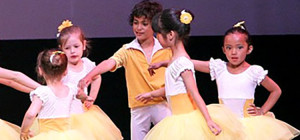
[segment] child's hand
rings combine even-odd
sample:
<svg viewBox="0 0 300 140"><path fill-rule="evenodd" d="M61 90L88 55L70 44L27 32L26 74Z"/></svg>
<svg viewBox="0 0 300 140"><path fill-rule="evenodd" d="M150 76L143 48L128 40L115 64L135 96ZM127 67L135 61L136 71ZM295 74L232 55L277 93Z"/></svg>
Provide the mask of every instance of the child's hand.
<svg viewBox="0 0 300 140"><path fill-rule="evenodd" d="M212 132L212 133L216 135L220 134L222 130L215 122L211 121L207 121L207 124L209 128Z"/></svg>
<svg viewBox="0 0 300 140"><path fill-rule="evenodd" d="M91 79L88 79L84 78L82 79L81 79L78 83L77 87L83 89L88 86L91 82Z"/></svg>
<svg viewBox="0 0 300 140"><path fill-rule="evenodd" d="M89 96L88 95L84 103L87 108L89 108L93 105L95 100L91 97Z"/></svg>
<svg viewBox="0 0 300 140"><path fill-rule="evenodd" d="M29 132L21 132L20 135L20 140L28 140L32 137L34 136L32 132L28 131Z"/></svg>
<svg viewBox="0 0 300 140"><path fill-rule="evenodd" d="M252 105L251 103L249 108L247 108L248 115L249 114L253 116L263 115L263 110L262 112L261 108L257 107L253 104Z"/></svg>
<svg viewBox="0 0 300 140"><path fill-rule="evenodd" d="M135 97L135 99L144 103L145 104L150 101L154 99L153 98L150 92L146 93L140 94Z"/></svg>
<svg viewBox="0 0 300 140"><path fill-rule="evenodd" d="M160 68L162 64L163 63L152 63L154 64L150 64L148 70L150 75L153 76L155 74L154 70Z"/></svg>
<svg viewBox="0 0 300 140"><path fill-rule="evenodd" d="M76 98L81 100L83 102L87 99L87 95L84 93L83 89L78 88L78 91L76 95Z"/></svg>

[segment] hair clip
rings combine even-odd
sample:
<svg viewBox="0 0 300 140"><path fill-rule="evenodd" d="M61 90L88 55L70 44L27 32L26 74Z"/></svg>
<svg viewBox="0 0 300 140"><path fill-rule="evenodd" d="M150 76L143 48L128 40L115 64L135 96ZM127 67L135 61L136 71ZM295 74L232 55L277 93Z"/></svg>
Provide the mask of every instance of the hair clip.
<svg viewBox="0 0 300 140"><path fill-rule="evenodd" d="M69 20L64 20L60 26L59 25L58 30L57 37L58 37L61 31L65 28L73 26L72 22Z"/></svg>
<svg viewBox="0 0 300 140"><path fill-rule="evenodd" d="M246 30L244 26L245 21L241 21L237 23L232 27L240 28L244 30Z"/></svg>
<svg viewBox="0 0 300 140"><path fill-rule="evenodd" d="M187 13L184 9L183 11L182 9L180 17L180 21L185 24L190 24L193 19L192 15L188 12Z"/></svg>
<svg viewBox="0 0 300 140"><path fill-rule="evenodd" d="M53 59L55 55L60 54L66 54L64 52L60 51L56 51L52 52L52 53L50 57L50 62L53 63Z"/></svg>

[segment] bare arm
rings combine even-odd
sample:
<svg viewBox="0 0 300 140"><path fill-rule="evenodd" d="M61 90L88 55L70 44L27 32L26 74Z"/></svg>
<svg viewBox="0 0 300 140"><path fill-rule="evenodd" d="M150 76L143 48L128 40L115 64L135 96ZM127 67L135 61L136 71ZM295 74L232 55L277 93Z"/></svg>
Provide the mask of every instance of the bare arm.
<svg viewBox="0 0 300 140"><path fill-rule="evenodd" d="M11 80L0 78L0 84L2 84L8 86L17 90L25 93L29 93L33 90L35 89L31 88L30 88L21 84L18 83L12 80Z"/></svg>
<svg viewBox="0 0 300 140"><path fill-rule="evenodd" d="M145 104L153 99L153 98L158 97L165 97L165 89L163 86L162 88L149 92L140 94L135 97L136 99L137 100L145 103Z"/></svg>
<svg viewBox="0 0 300 140"><path fill-rule="evenodd" d="M21 130L20 138L21 140L25 140L29 138L30 137L31 137L29 130L34 121L34 120L42 107L42 102L36 95L35 97L34 95L33 100L30 106L25 115L22 123Z"/></svg>
<svg viewBox="0 0 300 140"><path fill-rule="evenodd" d="M101 75L97 75L99 76L95 76L91 84L90 94L89 92L90 99L86 100L85 104L87 108L91 107L96 99L98 95L99 89L100 91L101 79L102 81Z"/></svg>
<svg viewBox="0 0 300 140"><path fill-rule="evenodd" d="M14 71L6 69L0 67L0 78L6 79L9 80L14 81L29 88L34 89L36 88L41 85L24 74L20 72L16 71Z"/></svg>
<svg viewBox="0 0 300 140"><path fill-rule="evenodd" d="M257 108L253 105L252 107L254 108L248 110L248 113L252 115L262 115L268 112L276 103L281 95L282 92L280 88L277 84L277 83L272 80L272 79L267 76L266 76L264 80L261 82L262 86L264 86L270 93L269 97L268 98L261 108L258 110L255 109Z"/></svg>
<svg viewBox="0 0 300 140"><path fill-rule="evenodd" d="M190 93L194 101L196 102L197 106L202 113L206 121L208 126L212 132L216 135L217 135L221 132L221 128L215 123L212 120L210 116L206 107L206 105L204 101L200 95L200 94L197 87L195 79L194 79L192 71L188 70L185 71L181 73L181 78L182 76L185 85L187 89L188 93Z"/></svg>
<svg viewBox="0 0 300 140"><path fill-rule="evenodd" d="M91 82L94 77L98 75L100 75L106 72L111 70L112 69L116 66L116 64L115 60L111 59L108 59L103 61L99 64L91 71L82 79L79 81L78 86L78 87L83 89L84 88L88 86Z"/></svg>
<svg viewBox="0 0 300 140"><path fill-rule="evenodd" d="M210 73L209 62L209 61L194 60L190 60L193 62L195 70L198 71L206 73Z"/></svg>

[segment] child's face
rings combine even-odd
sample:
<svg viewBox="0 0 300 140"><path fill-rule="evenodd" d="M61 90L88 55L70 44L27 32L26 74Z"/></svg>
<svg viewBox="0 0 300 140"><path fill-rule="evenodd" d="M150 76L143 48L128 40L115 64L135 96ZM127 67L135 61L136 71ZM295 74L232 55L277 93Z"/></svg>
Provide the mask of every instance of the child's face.
<svg viewBox="0 0 300 140"><path fill-rule="evenodd" d="M85 40L83 41L80 40L79 35L78 33L72 33L68 39L67 40L64 46L61 47L62 49L65 53L68 59L68 62L72 64L76 64L80 61L83 54L83 52L86 48L86 42Z"/></svg>
<svg viewBox="0 0 300 140"><path fill-rule="evenodd" d="M239 65L244 62L247 55L248 54L250 54L253 48L247 44L246 40L246 36L247 35L236 32L236 33L226 35L224 41L223 51L227 58L230 64L234 65L235 66Z"/></svg>
<svg viewBox="0 0 300 140"><path fill-rule="evenodd" d="M153 38L153 35L154 33L151 26L151 20L150 20L146 18L144 17L146 16L141 16L143 17L134 17L133 22L133 26L132 24L133 31L136 37L139 41L144 41L148 39Z"/></svg>

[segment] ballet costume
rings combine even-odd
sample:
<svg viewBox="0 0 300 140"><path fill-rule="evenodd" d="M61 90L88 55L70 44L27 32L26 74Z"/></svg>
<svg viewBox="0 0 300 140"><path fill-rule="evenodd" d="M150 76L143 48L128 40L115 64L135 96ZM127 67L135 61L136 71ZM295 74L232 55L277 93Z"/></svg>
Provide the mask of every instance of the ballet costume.
<svg viewBox="0 0 300 140"><path fill-rule="evenodd" d="M93 137L98 140L119 140L123 139L121 132L117 127L107 115L99 106L95 105L91 106L90 108L86 108L83 104L80 99L74 99L71 104L71 110L70 115L71 113L71 128L76 129L78 129L86 135ZM79 72L75 72L69 69L67 74L63 79L63 83L68 84L70 84L76 87L80 79L81 79L95 67L95 63L85 57L82 58L83 65L83 69ZM87 88L85 88L84 91L86 94L88 93Z"/></svg>
<svg viewBox="0 0 300 140"><path fill-rule="evenodd" d="M4 120L1 120L0 118L0 139L3 140L1 139L6 140L19 140L20 138L20 127L16 125L11 123Z"/></svg>
<svg viewBox="0 0 300 140"><path fill-rule="evenodd" d="M191 70L195 79L195 74L194 67L193 63L186 57L182 56L173 61L168 67L166 71L165 78L165 92L170 108L171 106L172 115L167 117L160 122L152 128L148 134L146 135L145 140L208 140L231 140L244 139L245 137L244 131L242 125L239 121L236 115L232 113L229 109L222 105L216 104L211 104L207 106L208 111L213 121L221 127L222 131L218 136L214 135L208 127L205 119L188 92L187 91L184 83L182 77L179 75L186 70Z"/></svg>
<svg viewBox="0 0 300 140"><path fill-rule="evenodd" d="M57 97L49 87L45 86L40 86L30 93L30 97L32 101L33 97L33 96L37 96L41 101L42 99L42 107L37 117L39 132L36 136L35 136L29 139L32 140L54 140L52 139L59 140L85 140L87 139L96 140L92 137L90 137L85 135L81 132L80 131L75 129L71 129L70 122L70 111L71 103L77 93L77 91L69 85L69 92L67 96L65 97Z"/></svg>
<svg viewBox="0 0 300 140"><path fill-rule="evenodd" d="M270 112L266 113L266 115L254 116L250 116L247 112L247 110L254 101L254 97L256 85L257 87L265 77L267 75L268 71L257 65L252 65L243 72L238 74L234 74L230 73L227 69L226 62L219 59L215 59L211 58L209 66L210 66L210 71L211 79L216 81L218 89L218 96L220 104L223 104L232 110L239 118L245 129L245 132L248 140L264 140L268 139L273 140L288 140L293 138L299 135L299 130L284 122L275 118L275 116Z"/></svg>

